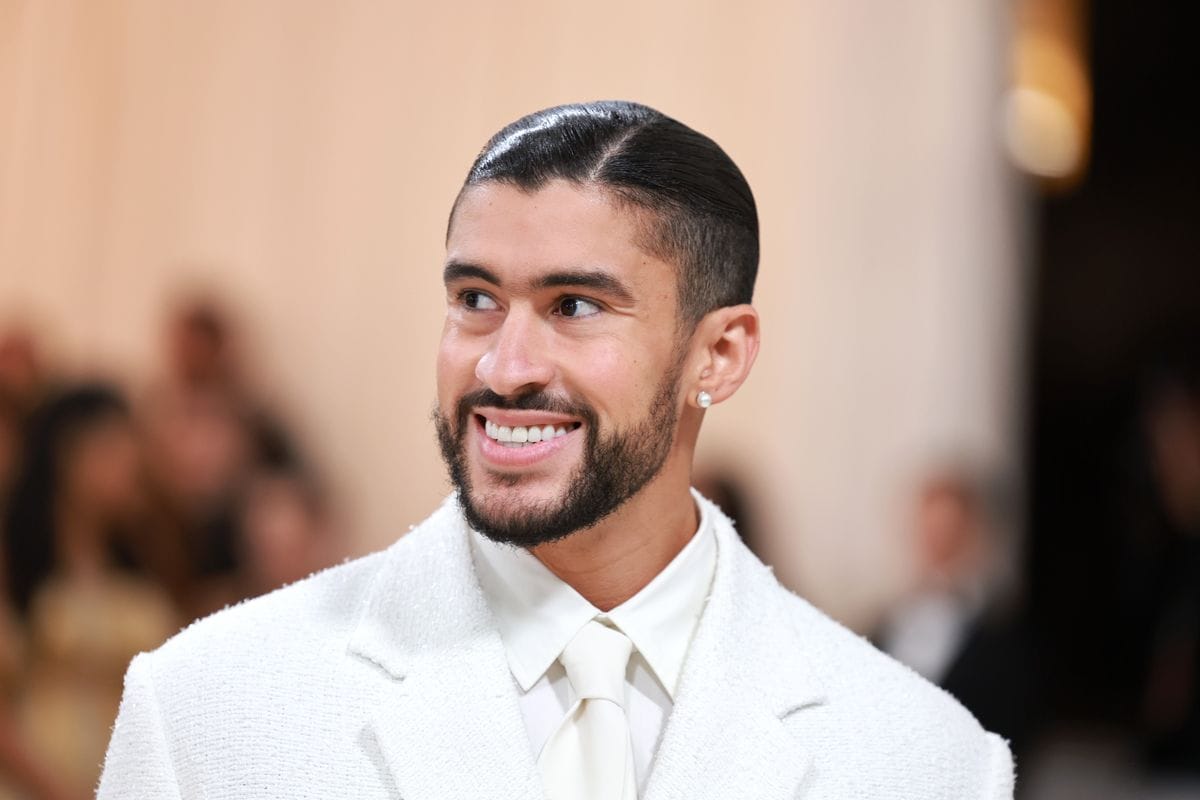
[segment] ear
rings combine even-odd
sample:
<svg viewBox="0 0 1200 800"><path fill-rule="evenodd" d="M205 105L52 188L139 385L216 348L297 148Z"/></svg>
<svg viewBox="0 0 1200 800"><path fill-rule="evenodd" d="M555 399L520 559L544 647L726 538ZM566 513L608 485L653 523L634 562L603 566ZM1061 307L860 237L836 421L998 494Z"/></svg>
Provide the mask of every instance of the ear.
<svg viewBox="0 0 1200 800"><path fill-rule="evenodd" d="M716 404L732 396L747 378L758 353L760 342L759 318L755 309L747 304L718 308L701 319L692 337L690 366L683 388L687 395L687 405L699 408L696 397L701 390L707 392Z"/></svg>

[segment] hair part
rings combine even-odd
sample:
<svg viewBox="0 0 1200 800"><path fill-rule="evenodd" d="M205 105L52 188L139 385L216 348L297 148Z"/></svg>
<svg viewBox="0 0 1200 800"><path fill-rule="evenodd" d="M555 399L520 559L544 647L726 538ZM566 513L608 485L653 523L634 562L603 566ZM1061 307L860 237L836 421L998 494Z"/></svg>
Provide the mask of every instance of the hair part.
<svg viewBox="0 0 1200 800"><path fill-rule="evenodd" d="M713 140L648 106L622 101L603 101L559 106L536 112L509 124L493 136L473 163L449 217L451 226L459 201L469 188L491 182L506 183L532 194L554 179L604 188L616 202L646 213L645 234L638 243L646 252L677 267L679 323L690 331L704 315L717 308L751 302L759 257L759 236L756 206L750 187L738 167Z"/></svg>

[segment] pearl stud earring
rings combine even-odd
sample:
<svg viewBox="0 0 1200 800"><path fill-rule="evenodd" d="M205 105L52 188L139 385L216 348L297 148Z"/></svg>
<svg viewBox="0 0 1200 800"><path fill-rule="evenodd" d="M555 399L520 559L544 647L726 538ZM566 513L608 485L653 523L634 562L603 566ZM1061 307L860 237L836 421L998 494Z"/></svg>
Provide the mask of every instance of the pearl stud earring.
<svg viewBox="0 0 1200 800"><path fill-rule="evenodd" d="M699 407L703 409L706 409L710 407L712 403L712 397L707 391L699 391L696 400Z"/></svg>

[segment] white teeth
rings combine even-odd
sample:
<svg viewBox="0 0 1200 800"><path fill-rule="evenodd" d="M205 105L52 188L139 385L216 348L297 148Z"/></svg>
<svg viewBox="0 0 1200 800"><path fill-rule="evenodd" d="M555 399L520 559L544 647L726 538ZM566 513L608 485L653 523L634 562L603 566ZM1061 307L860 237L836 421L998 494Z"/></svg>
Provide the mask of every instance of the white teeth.
<svg viewBox="0 0 1200 800"><path fill-rule="evenodd" d="M499 425L485 418L485 432L488 437L503 443L516 446L547 441L566 435L568 431L567 426L556 426L548 424L544 426L518 426L514 427Z"/></svg>

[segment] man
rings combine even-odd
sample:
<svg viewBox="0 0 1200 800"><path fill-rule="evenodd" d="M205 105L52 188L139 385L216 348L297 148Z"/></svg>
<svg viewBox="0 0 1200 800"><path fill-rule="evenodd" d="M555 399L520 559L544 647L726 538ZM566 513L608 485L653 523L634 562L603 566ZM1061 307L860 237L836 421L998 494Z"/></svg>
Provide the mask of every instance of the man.
<svg viewBox="0 0 1200 800"><path fill-rule="evenodd" d="M786 591L740 543L722 512L688 488L693 451L705 409L730 397L747 377L759 347L758 315L749 304L758 261L757 215L751 191L733 161L710 139L642 105L614 102L556 107L518 120L492 138L473 166L450 216L444 272L448 307L438 361L437 433L456 495L393 547L212 617L132 663L100 790L100 797L613 798L1010 798L1013 771L1008 749L952 700Z"/></svg>

